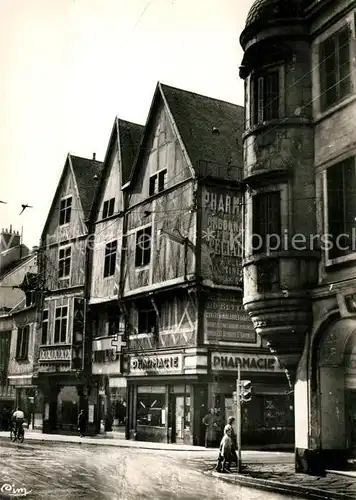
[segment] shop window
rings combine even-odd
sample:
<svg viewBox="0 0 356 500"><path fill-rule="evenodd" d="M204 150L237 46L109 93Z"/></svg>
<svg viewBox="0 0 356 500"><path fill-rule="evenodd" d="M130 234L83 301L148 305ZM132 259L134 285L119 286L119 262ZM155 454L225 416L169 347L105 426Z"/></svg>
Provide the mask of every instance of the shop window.
<svg viewBox="0 0 356 500"><path fill-rule="evenodd" d="M252 247L253 253L270 253L271 248L278 250L277 246L281 239L281 211L280 207L281 203L280 194L279 190L274 192L262 193L258 194L253 197L253 228Z"/></svg>
<svg viewBox="0 0 356 500"><path fill-rule="evenodd" d="M71 218L72 201L72 197L70 195L69 197L63 198L60 202L59 221L59 225L63 225L69 223Z"/></svg>
<svg viewBox="0 0 356 500"><path fill-rule="evenodd" d="M136 232L136 239L135 262L135 266L138 267L144 266L149 264L151 259L151 247L152 229L150 225Z"/></svg>
<svg viewBox="0 0 356 500"><path fill-rule="evenodd" d="M115 198L110 198L112 199L107 200L103 203L103 207L102 218L104 219L113 215L114 214Z"/></svg>
<svg viewBox="0 0 356 500"><path fill-rule="evenodd" d="M26 326L22 328L18 328L17 336L16 357L17 360L26 360L28 357L29 337L30 333L30 329L29 325L26 325Z"/></svg>
<svg viewBox="0 0 356 500"><path fill-rule="evenodd" d="M61 280L61 278L66 278L70 276L71 262L71 246L67 246L59 249L58 260L58 276Z"/></svg>
<svg viewBox="0 0 356 500"><path fill-rule="evenodd" d="M67 331L68 309L66 305L61 307L57 307L55 311L55 330L54 343L66 343Z"/></svg>
<svg viewBox="0 0 356 500"><path fill-rule="evenodd" d="M157 314L156 313L154 309L150 309L148 310L140 310L138 313L138 333L156 333L158 328Z"/></svg>
<svg viewBox="0 0 356 500"><path fill-rule="evenodd" d="M352 252L355 247L355 241L352 240L356 225L355 219L356 215L356 200L354 191L354 187L356 182L356 166L355 157L351 157L327 169L327 193L328 205L327 209L328 221L328 233L331 238L332 248L329 248L329 258L336 258Z"/></svg>
<svg viewBox="0 0 356 500"><path fill-rule="evenodd" d="M43 345L47 344L48 340L48 336L49 316L49 311L47 310L43 310L42 323L42 331L41 344Z"/></svg>
<svg viewBox="0 0 356 500"><path fill-rule="evenodd" d="M165 394L160 394L151 393L149 394L137 394L137 424L142 425L164 427L165 425Z"/></svg>
<svg viewBox="0 0 356 500"><path fill-rule="evenodd" d="M264 122L279 118L279 72L277 71L268 73L255 75L251 81L252 88L251 95L251 109L251 125L255 125Z"/></svg>
<svg viewBox="0 0 356 500"><path fill-rule="evenodd" d="M167 169L164 169L151 176L149 180L149 196L151 196L164 190L166 187Z"/></svg>
<svg viewBox="0 0 356 500"><path fill-rule="evenodd" d="M104 277L108 277L114 275L115 273L116 260L117 252L117 240L107 243L105 249L104 270Z"/></svg>
<svg viewBox="0 0 356 500"><path fill-rule="evenodd" d="M351 94L352 90L350 64L351 56L350 52L351 46L351 31L348 25L346 26L319 44L319 66L320 88L321 111L324 111L336 104L346 97Z"/></svg>
<svg viewBox="0 0 356 500"><path fill-rule="evenodd" d="M287 396L281 395L269 395L267 396L263 396L263 416L264 426L268 429L278 430L282 430L286 428L294 428L294 413L290 406L290 402Z"/></svg>

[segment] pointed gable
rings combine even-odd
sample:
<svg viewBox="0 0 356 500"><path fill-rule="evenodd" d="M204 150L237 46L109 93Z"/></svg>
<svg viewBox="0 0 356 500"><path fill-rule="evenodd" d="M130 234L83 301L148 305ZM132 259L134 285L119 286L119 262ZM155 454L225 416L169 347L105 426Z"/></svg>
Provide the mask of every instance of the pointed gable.
<svg viewBox="0 0 356 500"><path fill-rule="evenodd" d="M173 118L197 176L210 176L228 180L240 180L240 174L243 161L242 136L244 129L244 107L191 92L160 84L161 91Z"/></svg>
<svg viewBox="0 0 356 500"><path fill-rule="evenodd" d="M119 139L122 168L122 185L125 185L129 181L134 162L141 140L144 128L144 126L120 119L118 120L119 132Z"/></svg>
<svg viewBox="0 0 356 500"><path fill-rule="evenodd" d="M103 202L114 196L115 200L114 213L118 213L123 208L121 202L118 201L118 193L122 187L129 179L144 127L141 125L126 121L116 117L112 129L102 169L101 179L94 200L90 217L92 221L102 219L102 214Z"/></svg>
<svg viewBox="0 0 356 500"><path fill-rule="evenodd" d="M152 101L144 131L139 152L136 158L130 181L133 182L142 157L149 144L154 120L160 108L160 104L163 100L165 111L169 116L169 120L180 144L181 150L185 152L184 158L190 165L195 175L199 177L212 177L224 180L234 180L241 181L241 174L243 162L243 156L242 135L244 131L244 108L241 106L166 85L158 82Z"/></svg>
<svg viewBox="0 0 356 500"><path fill-rule="evenodd" d="M70 158L76 182L80 200L82 207L85 220L88 219L100 178L103 164L102 162L72 155L70 155Z"/></svg>

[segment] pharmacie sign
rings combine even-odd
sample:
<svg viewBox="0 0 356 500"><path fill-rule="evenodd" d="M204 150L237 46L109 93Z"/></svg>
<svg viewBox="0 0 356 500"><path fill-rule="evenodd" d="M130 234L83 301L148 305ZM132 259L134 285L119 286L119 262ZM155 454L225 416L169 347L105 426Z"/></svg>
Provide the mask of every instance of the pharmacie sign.
<svg viewBox="0 0 356 500"><path fill-rule="evenodd" d="M166 355L138 356L130 358L130 373L132 374L155 373L159 374L180 373L182 369L182 354L168 354Z"/></svg>
<svg viewBox="0 0 356 500"><path fill-rule="evenodd" d="M284 369L279 364L277 359L271 355L255 355L214 352L211 355L211 360L212 370L221 371L237 371L239 363L242 371L267 372L279 372L284 373Z"/></svg>

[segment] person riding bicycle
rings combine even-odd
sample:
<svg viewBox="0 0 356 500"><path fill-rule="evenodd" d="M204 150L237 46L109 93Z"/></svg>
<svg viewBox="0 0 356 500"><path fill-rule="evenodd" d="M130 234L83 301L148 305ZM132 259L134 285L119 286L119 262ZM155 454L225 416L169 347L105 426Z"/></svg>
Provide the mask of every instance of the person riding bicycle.
<svg viewBox="0 0 356 500"><path fill-rule="evenodd" d="M20 429L22 432L23 428L24 418L25 418L24 413L19 407L17 407L12 416L12 420L16 434L16 435L20 435L19 434Z"/></svg>

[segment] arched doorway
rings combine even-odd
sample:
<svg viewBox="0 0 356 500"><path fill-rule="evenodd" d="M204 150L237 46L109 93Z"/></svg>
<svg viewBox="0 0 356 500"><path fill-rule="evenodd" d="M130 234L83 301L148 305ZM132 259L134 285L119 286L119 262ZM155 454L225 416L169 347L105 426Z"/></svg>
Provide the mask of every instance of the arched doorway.
<svg viewBox="0 0 356 500"><path fill-rule="evenodd" d="M337 455L345 454L345 451L351 452L356 449L356 433L353 429L353 421L356 425L356 320L350 319L337 320L330 326L320 342L318 356L320 404L320 442L322 450Z"/></svg>

